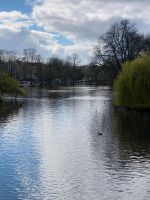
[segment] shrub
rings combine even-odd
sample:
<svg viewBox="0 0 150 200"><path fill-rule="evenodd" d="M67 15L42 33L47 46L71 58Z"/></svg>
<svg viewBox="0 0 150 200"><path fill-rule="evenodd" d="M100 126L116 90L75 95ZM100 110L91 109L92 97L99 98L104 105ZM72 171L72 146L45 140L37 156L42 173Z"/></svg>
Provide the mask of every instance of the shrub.
<svg viewBox="0 0 150 200"><path fill-rule="evenodd" d="M150 108L150 56L148 55L144 55L140 57L139 57L132 61L128 61L123 64L122 70L115 81L114 87L115 91L115 98L114 102L116 106L124 106L132 108Z"/></svg>
<svg viewBox="0 0 150 200"><path fill-rule="evenodd" d="M25 93L24 89L20 88L19 82L6 74L7 73L0 73L0 99L1 99L3 94L13 94L17 96L18 95L24 96L25 94Z"/></svg>

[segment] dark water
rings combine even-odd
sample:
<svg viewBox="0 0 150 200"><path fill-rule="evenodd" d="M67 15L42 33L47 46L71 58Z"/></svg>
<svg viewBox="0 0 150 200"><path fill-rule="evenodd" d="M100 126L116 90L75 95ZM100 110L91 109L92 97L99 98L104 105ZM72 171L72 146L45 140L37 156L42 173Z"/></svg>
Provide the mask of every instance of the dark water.
<svg viewBox="0 0 150 200"><path fill-rule="evenodd" d="M16 103L8 104L0 108L0 200L92 200L150 200L150 115L145 113L131 112L120 113L114 110L112 104L112 93L110 89L106 87L72 87L55 90L40 90L34 89L30 90L29 98L21 99ZM98 131L104 134L98 137Z"/></svg>

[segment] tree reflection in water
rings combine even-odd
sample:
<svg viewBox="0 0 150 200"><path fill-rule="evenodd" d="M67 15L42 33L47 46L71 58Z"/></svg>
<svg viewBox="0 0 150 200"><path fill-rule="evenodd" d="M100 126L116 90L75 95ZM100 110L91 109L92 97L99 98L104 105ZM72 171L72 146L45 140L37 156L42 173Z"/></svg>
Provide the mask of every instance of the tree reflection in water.
<svg viewBox="0 0 150 200"><path fill-rule="evenodd" d="M24 104L23 102L11 101L3 103L0 104L0 124L5 122L6 121L11 117L17 114L18 114L19 110L21 109Z"/></svg>
<svg viewBox="0 0 150 200"><path fill-rule="evenodd" d="M144 113L132 111L121 112L117 111L115 113L115 127L117 136L121 146L125 146L133 152L140 154L140 155L145 154L150 154L150 114L148 113Z"/></svg>

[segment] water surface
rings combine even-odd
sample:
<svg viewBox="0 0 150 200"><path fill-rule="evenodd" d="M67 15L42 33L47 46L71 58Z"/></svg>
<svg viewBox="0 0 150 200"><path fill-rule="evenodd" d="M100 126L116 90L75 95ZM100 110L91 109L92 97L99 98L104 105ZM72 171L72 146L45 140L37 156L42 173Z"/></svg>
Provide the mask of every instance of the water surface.
<svg viewBox="0 0 150 200"><path fill-rule="evenodd" d="M112 105L112 92L110 88L106 87L63 87L58 89L29 89L29 96L25 99L20 99L16 102L9 104L0 108L0 200L98 200L116 200L120 199L127 200L142 200L150 199L150 115L145 113L131 112L126 112L122 113L115 111ZM103 134L101 136L97 135L99 131Z"/></svg>

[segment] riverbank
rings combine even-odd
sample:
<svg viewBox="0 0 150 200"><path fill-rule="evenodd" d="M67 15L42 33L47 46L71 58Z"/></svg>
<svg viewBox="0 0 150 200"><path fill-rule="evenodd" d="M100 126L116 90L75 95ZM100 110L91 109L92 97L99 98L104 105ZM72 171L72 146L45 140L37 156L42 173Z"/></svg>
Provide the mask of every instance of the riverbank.
<svg viewBox="0 0 150 200"><path fill-rule="evenodd" d="M137 108L133 108L125 106L114 106L114 107L116 111L127 112L125 111L129 112L127 111L131 112L135 112L133 111L144 113L150 113L150 108L145 108L143 107L139 108L141 107Z"/></svg>

